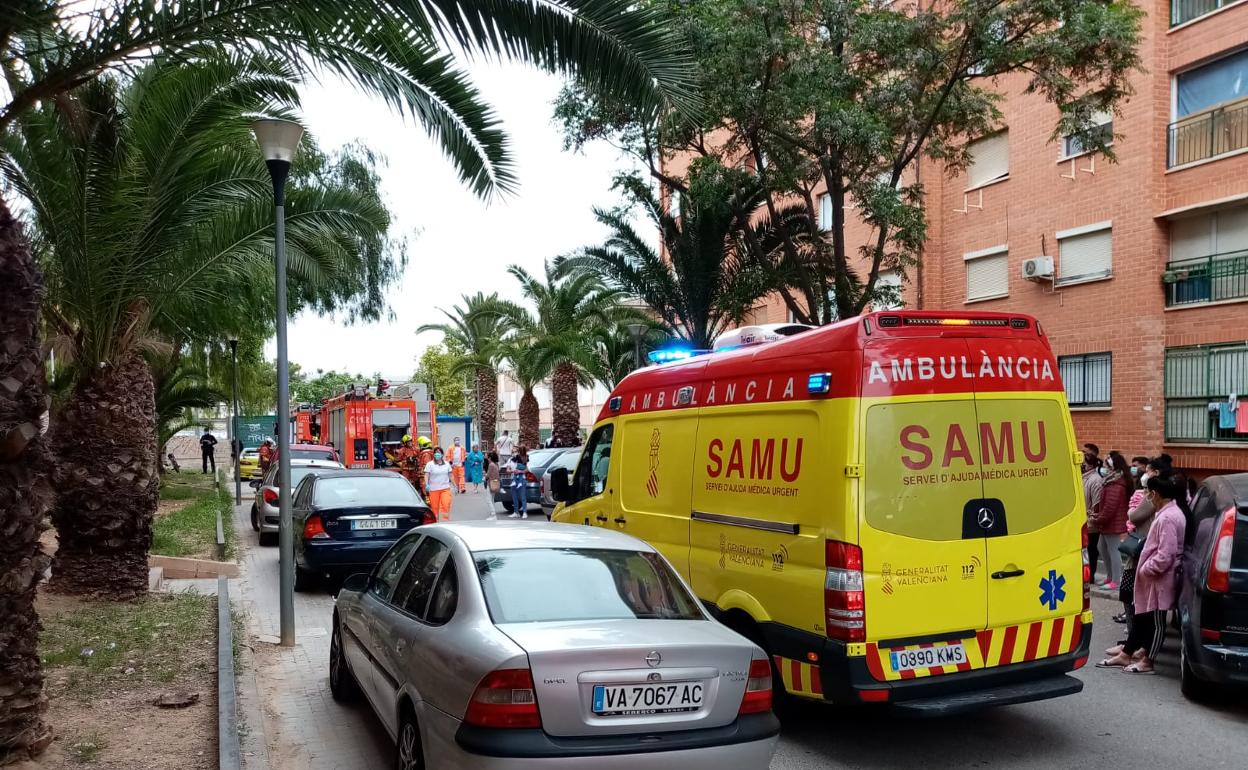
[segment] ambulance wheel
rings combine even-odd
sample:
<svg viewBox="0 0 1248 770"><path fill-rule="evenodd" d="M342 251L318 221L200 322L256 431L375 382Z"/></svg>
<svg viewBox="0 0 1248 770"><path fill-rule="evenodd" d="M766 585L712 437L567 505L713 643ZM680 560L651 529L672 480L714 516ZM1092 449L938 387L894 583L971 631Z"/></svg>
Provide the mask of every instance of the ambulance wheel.
<svg viewBox="0 0 1248 770"><path fill-rule="evenodd" d="M772 708L777 717L783 720L793 714L798 699L787 692L773 653L768 647L759 627L749 615L739 611L732 611L725 614L721 621L727 626L759 646L767 656L772 672Z"/></svg>

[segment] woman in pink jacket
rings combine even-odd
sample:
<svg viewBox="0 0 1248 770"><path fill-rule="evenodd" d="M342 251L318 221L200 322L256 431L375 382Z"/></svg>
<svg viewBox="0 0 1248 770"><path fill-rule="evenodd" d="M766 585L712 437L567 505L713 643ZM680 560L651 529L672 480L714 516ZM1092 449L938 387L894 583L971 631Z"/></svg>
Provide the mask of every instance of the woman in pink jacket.
<svg viewBox="0 0 1248 770"><path fill-rule="evenodd" d="M1146 486L1146 496L1157 509L1136 569L1134 592L1134 615L1130 633L1120 652L1098 663L1101 668L1122 668L1125 672L1135 674L1153 674L1155 661L1164 640L1166 625L1166 613L1176 607L1178 595L1178 570L1181 564L1185 537L1187 497L1186 486L1182 478L1168 474L1148 479Z"/></svg>

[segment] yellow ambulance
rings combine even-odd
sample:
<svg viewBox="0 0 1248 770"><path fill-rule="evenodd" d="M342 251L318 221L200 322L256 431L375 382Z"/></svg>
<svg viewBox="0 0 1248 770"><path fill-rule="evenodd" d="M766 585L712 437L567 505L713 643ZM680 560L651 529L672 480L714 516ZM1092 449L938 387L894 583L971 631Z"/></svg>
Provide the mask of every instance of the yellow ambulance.
<svg viewBox="0 0 1248 770"><path fill-rule="evenodd" d="M775 665L775 680L793 697L842 703L886 703L916 714L949 714L985 706L1043 699L1079 692L1082 683L1067 673L1086 664L1091 635L1084 500L1073 431L1057 364L1036 320L1013 314L897 311L869 314L822 328L748 329L734 337L737 346L641 370L626 377L609 397L573 474L553 473L552 490L561 503L554 520L624 531L653 544L680 571L717 618L766 648Z"/></svg>

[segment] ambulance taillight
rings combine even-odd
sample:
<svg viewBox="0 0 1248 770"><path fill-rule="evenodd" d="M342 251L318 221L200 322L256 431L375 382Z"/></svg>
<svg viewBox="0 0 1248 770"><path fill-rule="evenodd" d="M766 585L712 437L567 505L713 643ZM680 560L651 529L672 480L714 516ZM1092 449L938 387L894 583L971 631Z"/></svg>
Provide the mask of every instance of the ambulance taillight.
<svg viewBox="0 0 1248 770"><path fill-rule="evenodd" d="M1089 536L1089 531L1087 523L1082 526L1082 547L1081 551L1082 555L1082 596L1083 610L1090 610L1091 606L1091 595L1090 588L1092 580L1092 576L1088 554Z"/></svg>
<svg viewBox="0 0 1248 770"><path fill-rule="evenodd" d="M861 548L852 544L829 540L826 544L825 613L827 637L847 642L865 642L865 599L863 573L863 558Z"/></svg>

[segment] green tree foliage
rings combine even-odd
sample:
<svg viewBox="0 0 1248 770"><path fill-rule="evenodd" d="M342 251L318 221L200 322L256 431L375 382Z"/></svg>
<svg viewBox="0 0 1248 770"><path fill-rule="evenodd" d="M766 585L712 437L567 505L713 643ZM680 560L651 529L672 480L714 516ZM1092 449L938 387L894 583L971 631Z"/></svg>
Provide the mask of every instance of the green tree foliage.
<svg viewBox="0 0 1248 770"><path fill-rule="evenodd" d="M448 336L443 343L429 346L419 357L417 369L413 375L413 381L426 383L431 389L437 401L438 414L451 415L464 415L466 411L466 402L464 396L465 383L470 382L467 370L463 363L467 353L456 340Z"/></svg>
<svg viewBox="0 0 1248 770"><path fill-rule="evenodd" d="M727 169L713 162L701 163L689 176L689 192L679 198L679 212L671 205L665 207L642 177L628 175L617 180L631 205L617 210L594 209L595 217L610 230L604 245L591 247L566 261L573 267L589 270L607 283L644 302L674 335L691 343L694 348L709 349L715 337L733 325L739 325L764 296L779 286L771 274L749 258L737 228L737 212L755 210L763 199L763 191L751 174L735 169ZM646 223L660 232L664 253L657 251L651 232L638 232L629 214L639 208Z"/></svg>
<svg viewBox="0 0 1248 770"><path fill-rule="evenodd" d="M277 4L263 0L218 0L214 2L153 3L148 0L109 0L85 4L64 0L10 0L0 18L0 67L7 77L0 91L0 132L30 109L109 70L133 69L159 50L177 58L207 42L231 50L270 57L299 72L326 71L378 96L419 123L455 165L463 182L481 196L515 187L514 165L502 125L453 58L451 51L462 51L471 57L511 59L580 78L590 87L652 111L695 107L686 47L655 7L639 7L629 0L566 0L536 3L525 0L341 0L332 4L298 0Z"/></svg>
<svg viewBox="0 0 1248 770"><path fill-rule="evenodd" d="M323 400L343 394L351 384L371 386L377 382L377 376L369 377L362 374L352 375L331 370L327 372L318 368L312 377L304 375L297 364L291 364L290 387L291 400L293 404L307 403L319 408Z"/></svg>
<svg viewBox="0 0 1248 770"><path fill-rule="evenodd" d="M464 295L462 305L456 305L449 311L438 308L448 320L443 323L422 325L417 330L418 334L430 331L441 332L448 345L457 347L465 351L450 374L471 376L473 393L469 403L465 405L480 422L480 434L483 445L492 446L497 419L497 365L501 359L500 344L504 331L502 318L497 314L483 311L496 306L500 301L496 293L488 295L479 292L474 295Z"/></svg>
<svg viewBox="0 0 1248 770"><path fill-rule="evenodd" d="M613 97L580 85L566 89L555 109L570 147L606 139L636 156L668 188L687 193L691 180L661 162L677 153L753 170L765 191L764 217L742 210L738 225L752 260L774 272L786 285L780 295L798 320L818 323L856 314L879 296L879 273L914 265L927 234L918 162L929 158L952 170L967 166L967 142L1000 126L999 103L1008 87L1039 94L1057 107L1052 137L1075 134L1083 146L1112 158L1111 138L1098 132L1092 121L1097 110L1115 110L1131 92L1129 77L1139 67L1138 46L1143 12L1129 0L965 0L919 5L856 0L651 0L652 6L666 8L693 42L705 108L694 122L674 114L657 121ZM845 237L848 219L861 218L872 232L857 250ZM821 231L818 193L830 194L830 228Z"/></svg>
<svg viewBox="0 0 1248 770"><path fill-rule="evenodd" d="M176 355L151 362L152 373L155 385L155 400L157 435L157 445L162 451L169 440L179 431L197 425L194 415L195 409L209 409L229 400L228 393L215 387L204 372L195 368L186 360Z"/></svg>

